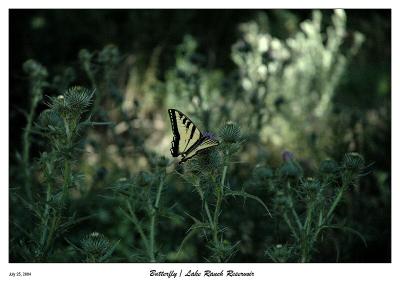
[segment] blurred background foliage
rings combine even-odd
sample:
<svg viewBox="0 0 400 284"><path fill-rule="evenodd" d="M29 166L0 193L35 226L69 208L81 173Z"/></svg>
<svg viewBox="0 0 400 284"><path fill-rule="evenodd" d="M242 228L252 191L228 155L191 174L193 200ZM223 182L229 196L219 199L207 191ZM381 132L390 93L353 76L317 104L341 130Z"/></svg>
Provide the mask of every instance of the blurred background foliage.
<svg viewBox="0 0 400 284"><path fill-rule="evenodd" d="M201 207L190 186L176 174L174 164L159 161L163 155L171 160L169 149L172 137L167 110L174 107L187 114L201 129L216 132L226 121L235 121L241 128L244 142L230 171L230 186L245 186L270 207L276 206L273 195L259 184L259 170L281 167L287 162L281 155L287 148L295 156L305 176L315 176L321 162L326 159L341 161L346 152L359 152L368 165L368 174L360 179L359 184L345 194L335 217L363 234L367 247L356 236L334 231L322 239L311 261L320 262L391 262L391 15L389 10L58 10L10 10L10 245L10 261L49 261L62 262L85 261L205 261L204 249L206 245L201 235L188 239L178 252L181 242L187 234L192 220L187 213L194 214ZM226 239L242 241L230 261L247 262L294 261L290 256L293 250L290 234L277 214L271 219L266 218L262 207L244 205L242 200L230 199L224 206L222 220L230 229L225 232ZM48 141L41 137L38 117L48 106L51 96L53 107L59 96L76 84L95 91L90 110L82 123L94 121L106 123L77 131L82 139L70 146L81 154L68 157L57 154L60 149L54 146L62 140L50 140L56 156L42 154L50 151ZM41 165L57 165L57 159L72 162L67 186L70 190L68 206L63 203L55 215L65 211L68 216L87 216L55 237L47 252L32 248L23 231L33 230L39 224L27 207L47 206L48 202L40 203L45 177ZM129 197L137 203L137 214L124 205L121 191L152 189L152 180L159 182L163 190L157 225L157 252L144 250L139 240L146 241L132 218L148 216L151 224L154 211L142 205L155 202L155 196L149 193ZM65 168L60 168L59 176L65 175ZM167 176L161 169L165 165Z"/></svg>

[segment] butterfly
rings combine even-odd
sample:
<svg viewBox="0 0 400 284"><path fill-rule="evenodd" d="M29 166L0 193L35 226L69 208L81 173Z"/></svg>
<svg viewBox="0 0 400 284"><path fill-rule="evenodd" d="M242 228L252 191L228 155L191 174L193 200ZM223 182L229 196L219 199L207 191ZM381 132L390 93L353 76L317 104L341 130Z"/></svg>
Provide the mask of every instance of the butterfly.
<svg viewBox="0 0 400 284"><path fill-rule="evenodd" d="M169 109L168 111L171 123L173 135L174 135L172 143L171 152L172 156L175 157L181 156L182 158L179 163L180 164L184 162L193 157L200 152L211 147L217 146L220 142L210 133L206 132L202 133L187 116L178 110L174 109Z"/></svg>

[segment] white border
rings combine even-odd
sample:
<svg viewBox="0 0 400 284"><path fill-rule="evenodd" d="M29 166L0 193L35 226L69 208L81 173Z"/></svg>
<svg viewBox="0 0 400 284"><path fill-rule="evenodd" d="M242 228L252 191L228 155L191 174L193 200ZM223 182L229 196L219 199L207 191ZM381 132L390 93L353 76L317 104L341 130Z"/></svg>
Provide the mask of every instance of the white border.
<svg viewBox="0 0 400 284"><path fill-rule="evenodd" d="M400 187L399 181L398 166L393 162L392 197L392 248L392 264L239 264L87 264L8 264L8 139L2 138L0 143L1 159L0 169L1 195L0 217L2 230L0 235L1 253L1 268L0 272L2 283L18 281L37 283L70 283L75 280L81 283L137 283L188 281L184 278L175 279L153 278L148 277L150 269L169 271L169 270L210 269L216 271L222 269L231 269L241 271L254 271L257 276L250 278L214 278L210 279L200 278L189 278L190 282L219 281L229 281L229 283L237 283L250 280L251 281L267 283L343 283L394 283L399 269L398 252L399 226L395 224L399 219L399 195L397 191ZM399 78L399 29L400 9L394 5L392 1L360 1L361 7L353 1L344 0L334 1L301 1L301 7L298 1L260 1L248 0L235 3L221 2L206 0L194 2L190 1L163 0L153 1L104 1L96 6L76 0L65 1L43 0L34 1L1 1L0 27L2 39L7 39L1 46L1 66L2 73L0 77L2 93L0 97L2 110L0 114L1 129L0 133L8 133L8 8L162 8L311 8L332 8L336 7L349 8L392 8L392 51L392 72L392 78ZM394 95L392 99L392 138L393 145L400 145L399 136L396 126L399 121L399 113L395 111L400 107L398 97ZM28 278L12 278L7 275L14 271L32 271L32 276ZM397 94L399 90L399 80L392 80L392 94ZM397 147L393 147L392 161L398 161L399 151Z"/></svg>

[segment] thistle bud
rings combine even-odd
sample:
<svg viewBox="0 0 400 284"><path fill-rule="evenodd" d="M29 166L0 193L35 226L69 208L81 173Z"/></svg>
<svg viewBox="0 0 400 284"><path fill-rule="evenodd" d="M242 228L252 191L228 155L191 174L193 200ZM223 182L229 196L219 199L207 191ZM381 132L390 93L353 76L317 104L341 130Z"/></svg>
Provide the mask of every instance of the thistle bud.
<svg viewBox="0 0 400 284"><path fill-rule="evenodd" d="M138 185L142 186L143 187L150 185L152 181L153 176L152 178L152 174L146 171L141 171L138 176L137 179Z"/></svg>
<svg viewBox="0 0 400 284"><path fill-rule="evenodd" d="M302 173L302 172L301 168L298 167L292 163L288 162L285 162L279 169L279 175L283 177L300 177Z"/></svg>
<svg viewBox="0 0 400 284"><path fill-rule="evenodd" d="M81 242L81 246L83 250L86 254L92 258L97 258L102 256L110 249L111 245L109 241L101 234L97 232L92 232L84 237Z"/></svg>
<svg viewBox="0 0 400 284"><path fill-rule="evenodd" d="M293 254L294 249L293 247L286 244L277 244L277 245L269 247L265 252L273 261L281 263L288 262L292 256Z"/></svg>
<svg viewBox="0 0 400 284"><path fill-rule="evenodd" d="M304 191L313 193L318 191L319 189L320 191L321 186L320 182L316 179L312 178L307 178L306 180L302 182L301 186L304 190Z"/></svg>
<svg viewBox="0 0 400 284"><path fill-rule="evenodd" d="M224 142L229 143L235 143L240 141L241 135L241 131L239 126L233 122L227 122L219 131L219 135Z"/></svg>
<svg viewBox="0 0 400 284"><path fill-rule="evenodd" d="M361 170L364 166L364 160L362 156L360 154L352 152L353 153L346 153L343 160L343 165L346 170L349 170L353 172L357 172Z"/></svg>
<svg viewBox="0 0 400 284"><path fill-rule="evenodd" d="M83 112L90 106L92 97L92 93L88 90L84 88L80 87L73 87L69 89L64 93L64 98L67 108L71 111L79 113Z"/></svg>
<svg viewBox="0 0 400 284"><path fill-rule="evenodd" d="M300 165L296 162L294 158L294 154L292 152L285 150L282 155L282 157L284 161L283 165L278 169L278 174L282 177L293 178L297 178L302 176L303 172L303 170Z"/></svg>

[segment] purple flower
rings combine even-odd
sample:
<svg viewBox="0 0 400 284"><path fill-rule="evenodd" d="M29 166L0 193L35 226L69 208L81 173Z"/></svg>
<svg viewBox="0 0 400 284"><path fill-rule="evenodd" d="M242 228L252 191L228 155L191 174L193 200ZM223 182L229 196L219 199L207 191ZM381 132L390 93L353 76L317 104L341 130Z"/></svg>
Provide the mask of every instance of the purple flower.
<svg viewBox="0 0 400 284"><path fill-rule="evenodd" d="M293 160L294 156L295 155L291 152L287 150L286 150L282 153L282 157L285 162L287 162Z"/></svg>
<svg viewBox="0 0 400 284"><path fill-rule="evenodd" d="M216 140L216 137L213 133L205 131L203 134L203 136L207 138L212 140Z"/></svg>

